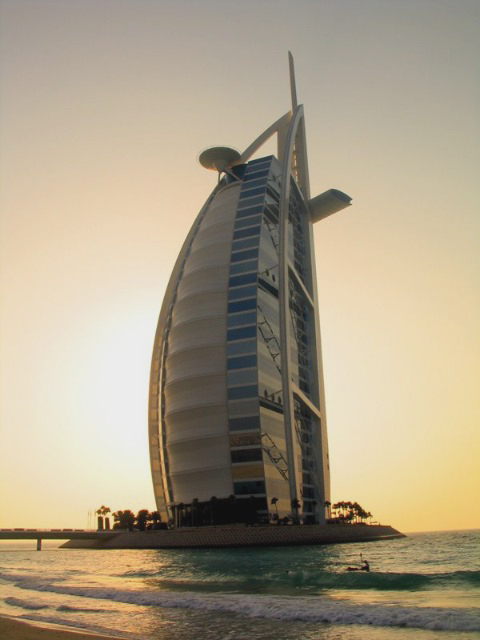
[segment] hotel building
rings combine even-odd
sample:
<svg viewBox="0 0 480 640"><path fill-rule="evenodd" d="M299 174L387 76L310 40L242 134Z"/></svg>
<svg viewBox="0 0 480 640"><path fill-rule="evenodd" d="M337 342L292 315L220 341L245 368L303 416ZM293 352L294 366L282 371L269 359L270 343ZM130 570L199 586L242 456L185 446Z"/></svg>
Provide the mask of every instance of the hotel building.
<svg viewBox="0 0 480 640"><path fill-rule="evenodd" d="M303 105L297 105L293 61L290 55L292 109L263 132L242 154L224 146L205 150L198 158L203 166L218 172L218 181L187 236L172 273L163 302L154 344L149 395L149 444L154 492L159 514L177 526L238 522L270 521L288 516L306 522L325 522L325 504L330 498L329 463L313 237L313 224L349 205L351 198L333 188L311 199L309 188ZM261 157L260 148L274 135L277 139L277 155Z"/></svg>

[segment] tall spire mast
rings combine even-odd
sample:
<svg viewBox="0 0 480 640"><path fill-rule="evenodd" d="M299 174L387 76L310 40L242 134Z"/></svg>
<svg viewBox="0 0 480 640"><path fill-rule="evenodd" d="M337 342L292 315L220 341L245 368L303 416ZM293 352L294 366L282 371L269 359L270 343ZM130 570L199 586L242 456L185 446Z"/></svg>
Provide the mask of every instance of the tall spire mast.
<svg viewBox="0 0 480 640"><path fill-rule="evenodd" d="M288 54L289 62L290 85L292 105L292 112L298 107L296 88L295 75L293 55L289 50Z"/></svg>

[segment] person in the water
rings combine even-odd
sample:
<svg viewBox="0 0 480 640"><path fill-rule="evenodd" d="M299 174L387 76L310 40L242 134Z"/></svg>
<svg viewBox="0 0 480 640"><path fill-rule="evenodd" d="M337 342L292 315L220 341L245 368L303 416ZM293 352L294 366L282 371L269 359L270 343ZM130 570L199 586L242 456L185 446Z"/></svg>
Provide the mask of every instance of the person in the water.
<svg viewBox="0 0 480 640"><path fill-rule="evenodd" d="M362 564L363 562L363 566L359 567L349 567L348 566L347 571L363 571L370 572L370 566L368 561L363 559L362 553L361 555L360 553L360 557Z"/></svg>

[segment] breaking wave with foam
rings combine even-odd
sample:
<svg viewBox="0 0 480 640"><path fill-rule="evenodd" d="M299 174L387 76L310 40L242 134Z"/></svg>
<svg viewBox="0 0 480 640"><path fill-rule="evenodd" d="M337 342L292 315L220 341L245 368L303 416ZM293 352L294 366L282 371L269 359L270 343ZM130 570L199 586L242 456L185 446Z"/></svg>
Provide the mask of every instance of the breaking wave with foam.
<svg viewBox="0 0 480 640"><path fill-rule="evenodd" d="M181 594L166 591L144 590L132 590L98 587L55 585L39 578L33 579L12 575L0 575L4 579L14 582L17 587L31 591L44 592L153 607L190 609L233 613L256 618L264 618L278 620L290 620L338 624L352 624L454 631L480 631L480 611L450 608L397 606L373 605L365 606L320 596L301 597L291 597L253 594L202 594L186 592ZM43 609L49 606L9 598L7 604L13 604L28 609ZM60 606L57 611L99 611L101 609Z"/></svg>

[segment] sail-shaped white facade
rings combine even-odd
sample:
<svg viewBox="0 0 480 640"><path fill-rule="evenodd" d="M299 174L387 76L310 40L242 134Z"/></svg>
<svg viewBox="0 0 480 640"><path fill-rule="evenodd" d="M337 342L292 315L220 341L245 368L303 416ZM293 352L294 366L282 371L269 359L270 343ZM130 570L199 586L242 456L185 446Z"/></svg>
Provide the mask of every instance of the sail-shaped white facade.
<svg viewBox="0 0 480 640"><path fill-rule="evenodd" d="M149 409L149 444L154 491L159 513L179 526L217 523L266 521L291 515L306 522L323 522L330 491L328 451L312 224L350 204L350 197L334 189L312 199L309 192L303 108L297 103L291 58L292 108L240 154L224 148L211 149L203 154L203 164L219 171L219 181L197 217L179 255L164 298L155 339L151 373ZM278 137L278 156L258 157L259 148L272 136Z"/></svg>

